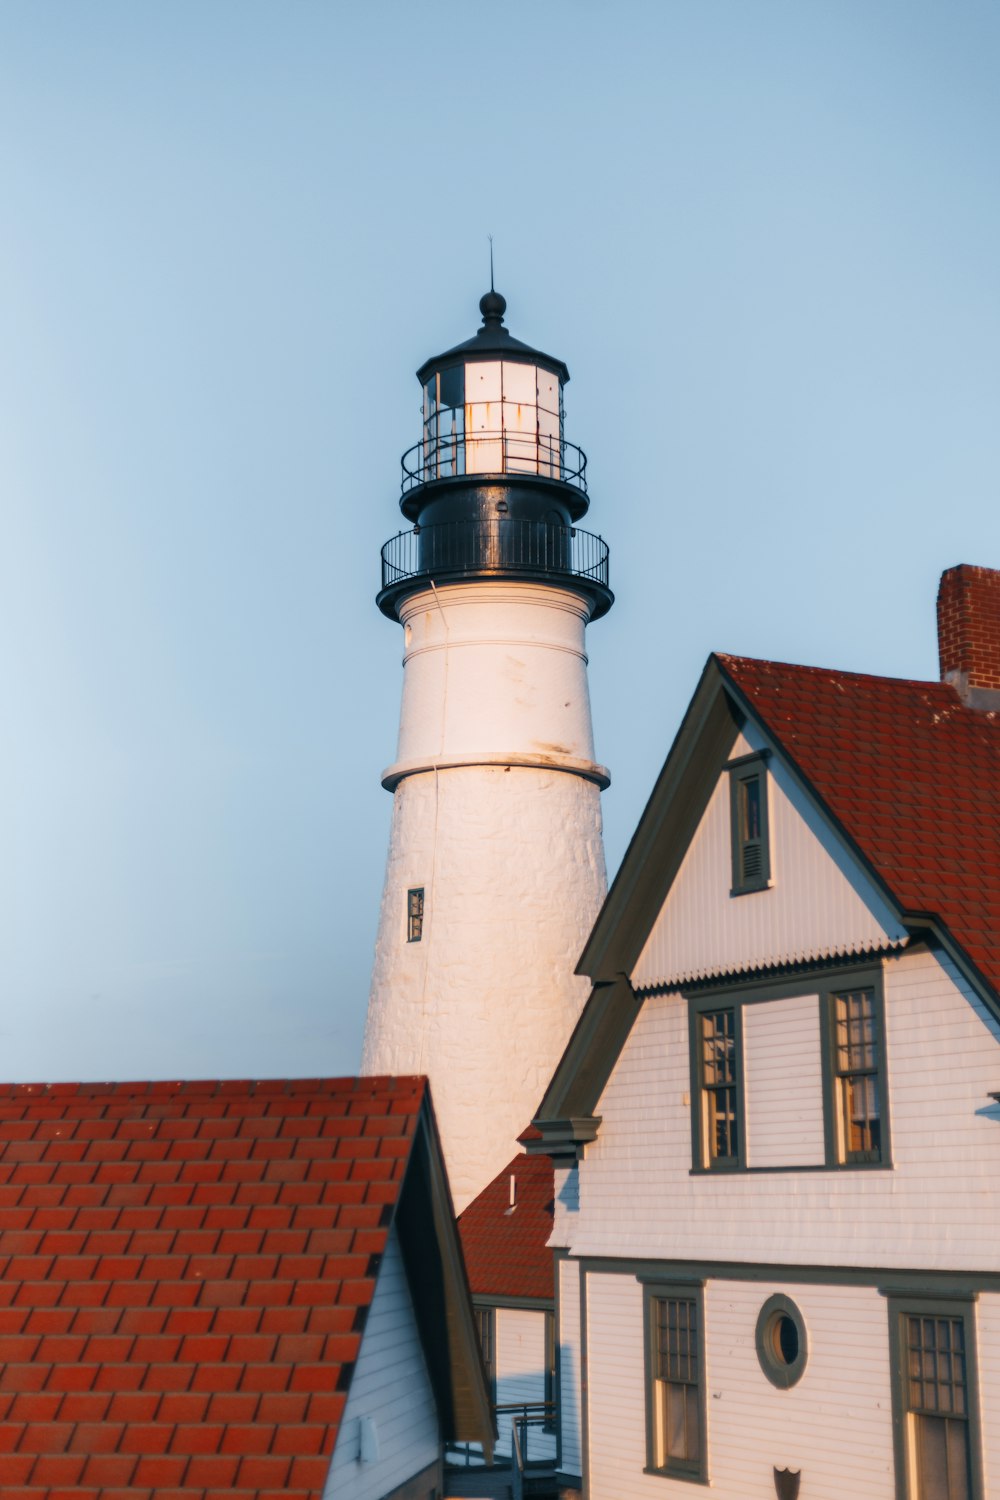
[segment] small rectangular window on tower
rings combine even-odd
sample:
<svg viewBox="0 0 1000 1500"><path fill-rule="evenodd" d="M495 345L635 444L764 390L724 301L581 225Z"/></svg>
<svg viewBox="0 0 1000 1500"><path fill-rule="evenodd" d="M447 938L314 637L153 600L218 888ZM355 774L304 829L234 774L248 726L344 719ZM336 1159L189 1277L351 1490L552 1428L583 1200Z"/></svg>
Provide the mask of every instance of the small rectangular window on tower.
<svg viewBox="0 0 1000 1500"><path fill-rule="evenodd" d="M407 942L418 942L422 940L424 919L424 888L410 888L407 893Z"/></svg>

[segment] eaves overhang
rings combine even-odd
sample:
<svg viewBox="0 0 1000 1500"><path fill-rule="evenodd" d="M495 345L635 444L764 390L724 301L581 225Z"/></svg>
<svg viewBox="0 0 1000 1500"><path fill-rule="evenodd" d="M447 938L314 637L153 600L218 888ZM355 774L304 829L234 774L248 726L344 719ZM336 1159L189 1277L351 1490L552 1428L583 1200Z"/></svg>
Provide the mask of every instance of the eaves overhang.
<svg viewBox="0 0 1000 1500"><path fill-rule="evenodd" d="M489 1462L496 1434L488 1386L473 1310L472 1298L428 1084L394 1216L417 1321L445 1439L481 1443Z"/></svg>

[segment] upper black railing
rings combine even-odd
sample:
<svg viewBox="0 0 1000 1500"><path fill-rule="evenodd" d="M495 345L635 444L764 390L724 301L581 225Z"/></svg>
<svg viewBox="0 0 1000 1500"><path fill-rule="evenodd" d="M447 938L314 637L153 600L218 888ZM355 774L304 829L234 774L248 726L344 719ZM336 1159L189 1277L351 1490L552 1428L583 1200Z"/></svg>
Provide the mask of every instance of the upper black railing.
<svg viewBox="0 0 1000 1500"><path fill-rule="evenodd" d="M577 527L524 518L497 517L418 525L391 538L381 550L383 592L414 577L458 574L533 573L570 576L589 581L606 592L609 582L609 549L604 539Z"/></svg>
<svg viewBox="0 0 1000 1500"><path fill-rule="evenodd" d="M447 432L447 419L458 414L460 409L440 411L434 421L443 425L405 452L400 462L403 473L401 489L403 495L424 484L441 479L494 474L542 477L568 483L586 495L586 455L578 446L552 435L511 430L464 432L453 423Z"/></svg>

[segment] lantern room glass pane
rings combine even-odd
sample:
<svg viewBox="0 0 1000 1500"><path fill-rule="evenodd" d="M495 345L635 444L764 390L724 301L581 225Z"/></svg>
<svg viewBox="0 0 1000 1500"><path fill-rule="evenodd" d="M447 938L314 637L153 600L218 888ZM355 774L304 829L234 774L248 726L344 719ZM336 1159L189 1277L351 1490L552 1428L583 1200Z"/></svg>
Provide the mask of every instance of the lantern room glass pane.
<svg viewBox="0 0 1000 1500"><path fill-rule="evenodd" d="M467 363L465 377L466 473L497 473L503 471L503 447L501 439L501 399L502 395L501 362Z"/></svg>
<svg viewBox="0 0 1000 1500"><path fill-rule="evenodd" d="M561 429L558 411L552 411L540 407L538 411L538 447L539 451L538 472L557 479L561 477Z"/></svg>
<svg viewBox="0 0 1000 1500"><path fill-rule="evenodd" d="M548 371L538 368L536 372L537 380L537 403L540 409L554 413L558 416L560 409L560 385L556 376Z"/></svg>
<svg viewBox="0 0 1000 1500"><path fill-rule="evenodd" d="M441 407L450 408L459 408L463 406L465 401L465 368L461 364L441 371L439 377L439 403Z"/></svg>
<svg viewBox="0 0 1000 1500"><path fill-rule="evenodd" d="M537 373L535 366L505 361L502 366L502 376L503 398L505 402L517 403L533 409L536 405Z"/></svg>
<svg viewBox="0 0 1000 1500"><path fill-rule="evenodd" d="M502 398L502 364L498 361L468 363L465 368L465 400L470 403L499 402Z"/></svg>

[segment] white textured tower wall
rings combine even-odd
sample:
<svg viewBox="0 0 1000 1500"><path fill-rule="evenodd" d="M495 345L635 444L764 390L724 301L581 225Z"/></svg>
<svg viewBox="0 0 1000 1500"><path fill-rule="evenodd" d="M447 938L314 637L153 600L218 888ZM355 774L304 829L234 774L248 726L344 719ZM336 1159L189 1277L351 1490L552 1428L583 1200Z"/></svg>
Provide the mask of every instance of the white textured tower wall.
<svg viewBox="0 0 1000 1500"><path fill-rule="evenodd" d="M363 1055L362 1072L429 1074L457 1213L503 1168L536 1108L587 996L589 986L572 972L607 890L599 798L608 773L594 762L584 636L591 605L569 589L525 583L480 581L424 590L405 599L398 610L404 629L404 683L397 763L384 773L383 784L394 789L394 809ZM407 893L424 890L424 919L421 940L408 942Z"/></svg>

